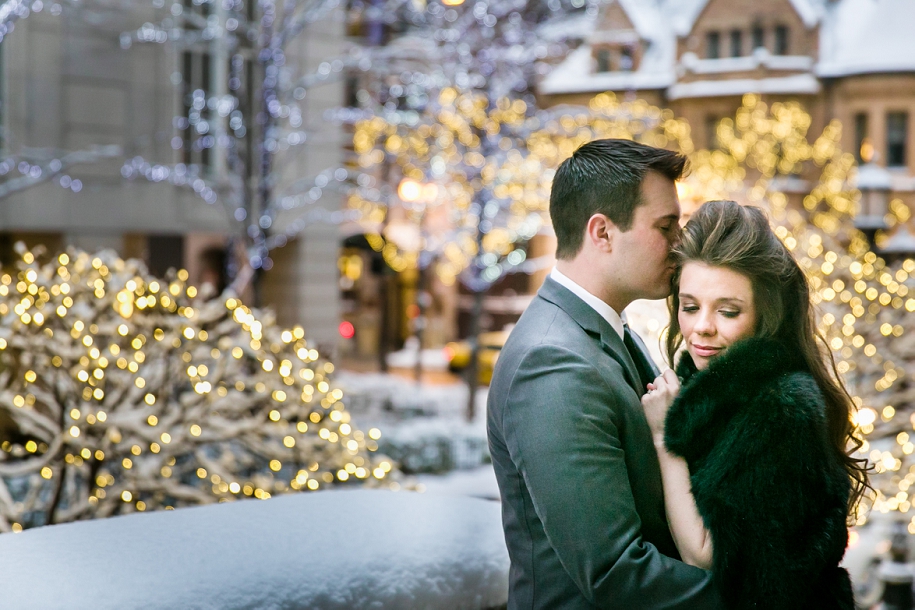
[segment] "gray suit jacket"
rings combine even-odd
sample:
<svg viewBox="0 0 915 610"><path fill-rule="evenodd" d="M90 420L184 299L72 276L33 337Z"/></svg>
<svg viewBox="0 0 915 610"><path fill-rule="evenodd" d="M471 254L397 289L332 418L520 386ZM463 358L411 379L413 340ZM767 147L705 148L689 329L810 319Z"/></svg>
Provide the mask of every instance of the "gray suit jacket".
<svg viewBox="0 0 915 610"><path fill-rule="evenodd" d="M666 522L660 470L649 427L639 402L644 390L634 364L618 334L594 309L549 277L521 318L501 351L488 396L488 435L495 471L501 493L504 531L511 560L509 608L523 608L716 609L722 606L706 571L681 563Z"/></svg>

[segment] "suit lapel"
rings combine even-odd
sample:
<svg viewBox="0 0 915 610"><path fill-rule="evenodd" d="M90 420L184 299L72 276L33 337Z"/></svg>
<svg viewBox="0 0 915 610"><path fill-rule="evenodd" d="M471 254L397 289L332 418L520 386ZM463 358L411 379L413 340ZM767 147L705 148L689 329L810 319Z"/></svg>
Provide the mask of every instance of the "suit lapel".
<svg viewBox="0 0 915 610"><path fill-rule="evenodd" d="M623 370L626 381L636 392L639 397L645 393L639 378L638 371L625 346L622 339L607 321L590 306L566 288L548 276L538 293L539 296L563 309L577 324L591 336L599 340L603 351L619 363Z"/></svg>
<svg viewBox="0 0 915 610"><path fill-rule="evenodd" d="M649 366L654 377L657 377L662 373L655 362L650 356L650 352L641 337L636 333L632 331L631 335L635 343L644 355L645 359Z"/></svg>

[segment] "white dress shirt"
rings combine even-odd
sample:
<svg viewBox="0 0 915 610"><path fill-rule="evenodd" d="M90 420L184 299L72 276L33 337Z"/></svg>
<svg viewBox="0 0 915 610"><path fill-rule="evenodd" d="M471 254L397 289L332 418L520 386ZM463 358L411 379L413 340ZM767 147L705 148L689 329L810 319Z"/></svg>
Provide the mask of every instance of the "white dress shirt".
<svg viewBox="0 0 915 610"><path fill-rule="evenodd" d="M592 294L562 273L558 269L554 267L549 276L555 281L572 292L590 306L602 317L608 322L622 340L624 335L624 325L620 315L608 304Z"/></svg>

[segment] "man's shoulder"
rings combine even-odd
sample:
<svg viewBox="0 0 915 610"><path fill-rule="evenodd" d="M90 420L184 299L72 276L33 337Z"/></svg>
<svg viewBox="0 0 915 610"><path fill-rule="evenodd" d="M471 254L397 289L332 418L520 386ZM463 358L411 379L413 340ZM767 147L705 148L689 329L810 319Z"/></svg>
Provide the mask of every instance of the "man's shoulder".
<svg viewBox="0 0 915 610"><path fill-rule="evenodd" d="M520 318L508 338L502 351L503 355L507 353L524 353L537 346L547 349L552 348L572 347L587 341L587 334L566 311L554 303L540 297L536 296Z"/></svg>
<svg viewBox="0 0 915 610"><path fill-rule="evenodd" d="M608 372L607 361L612 360L601 348L598 338L592 337L562 308L544 299L535 298L516 325L502 349L497 361L491 388L496 393L507 389L520 376L526 379L548 376L561 375L563 371L581 374L585 368L600 376Z"/></svg>

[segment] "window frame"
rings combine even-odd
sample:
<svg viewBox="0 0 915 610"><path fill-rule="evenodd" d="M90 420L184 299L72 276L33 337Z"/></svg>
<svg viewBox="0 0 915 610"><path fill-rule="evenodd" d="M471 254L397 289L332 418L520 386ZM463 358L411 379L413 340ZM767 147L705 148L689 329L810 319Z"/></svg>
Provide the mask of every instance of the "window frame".
<svg viewBox="0 0 915 610"><path fill-rule="evenodd" d="M765 48L765 29L762 25L756 24L752 26L751 33L751 53L760 48Z"/></svg>
<svg viewBox="0 0 915 610"><path fill-rule="evenodd" d="M734 29L730 31L729 37L730 57L732 58L736 58L744 56L743 49L743 31L739 29Z"/></svg>
<svg viewBox="0 0 915 610"><path fill-rule="evenodd" d="M886 167L906 167L908 162L909 126L909 112L906 110L891 110L886 112ZM892 123L894 118L901 118L901 125L898 130L894 130ZM894 140L893 137L894 133L900 136Z"/></svg>
<svg viewBox="0 0 915 610"><path fill-rule="evenodd" d="M783 56L789 55L790 45L790 30L787 25L780 24L775 27L773 54Z"/></svg>
<svg viewBox="0 0 915 610"><path fill-rule="evenodd" d="M707 31L705 38L705 53L706 59L721 59L721 39L720 32L716 30Z"/></svg>
<svg viewBox="0 0 915 610"><path fill-rule="evenodd" d="M859 164L864 163L861 151L865 143L868 139L869 133L869 115L865 112L856 112L853 116L853 121L855 144L855 156Z"/></svg>

